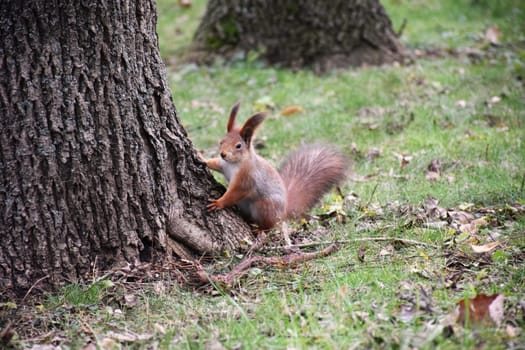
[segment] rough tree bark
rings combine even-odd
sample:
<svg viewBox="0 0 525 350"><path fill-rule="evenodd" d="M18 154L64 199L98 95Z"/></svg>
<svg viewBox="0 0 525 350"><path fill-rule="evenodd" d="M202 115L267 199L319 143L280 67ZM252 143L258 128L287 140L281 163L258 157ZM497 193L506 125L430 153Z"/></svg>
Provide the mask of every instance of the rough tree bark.
<svg viewBox="0 0 525 350"><path fill-rule="evenodd" d="M102 270L115 264L166 259L173 255L188 256L235 248L249 233L247 225L230 211L209 215L205 209L208 197L218 198L221 189L197 157L178 119L167 81L165 68L160 58L156 33L156 12L154 0L47 1L37 0L29 2L4 0L0 4L0 210L0 295L7 290L22 292L38 281L53 286L80 279L95 267Z"/></svg>
<svg viewBox="0 0 525 350"><path fill-rule="evenodd" d="M237 53L254 51L259 53L270 62L290 67L312 66L316 70L324 71L330 68L368 64L377 65L405 60L406 53L393 31L391 22L379 0L347 0L325 1L303 0L209 0L206 12L195 34L190 58L203 62L212 60L218 54L229 58Z"/></svg>

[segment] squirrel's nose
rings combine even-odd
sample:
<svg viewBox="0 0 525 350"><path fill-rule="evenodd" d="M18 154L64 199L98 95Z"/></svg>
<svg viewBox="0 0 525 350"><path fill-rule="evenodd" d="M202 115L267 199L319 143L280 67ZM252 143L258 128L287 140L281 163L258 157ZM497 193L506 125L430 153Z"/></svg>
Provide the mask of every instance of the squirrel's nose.
<svg viewBox="0 0 525 350"><path fill-rule="evenodd" d="M220 155L224 160L226 157L226 153L225 152L221 152Z"/></svg>

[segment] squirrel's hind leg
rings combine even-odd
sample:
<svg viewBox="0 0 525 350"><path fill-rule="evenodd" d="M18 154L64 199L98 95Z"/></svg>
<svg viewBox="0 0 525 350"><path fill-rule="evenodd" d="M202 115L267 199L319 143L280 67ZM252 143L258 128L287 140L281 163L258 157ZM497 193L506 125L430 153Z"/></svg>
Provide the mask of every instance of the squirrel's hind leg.
<svg viewBox="0 0 525 350"><path fill-rule="evenodd" d="M290 247L292 244L290 237L291 230L286 221L282 221L280 225L280 230L284 239L285 243L287 247Z"/></svg>

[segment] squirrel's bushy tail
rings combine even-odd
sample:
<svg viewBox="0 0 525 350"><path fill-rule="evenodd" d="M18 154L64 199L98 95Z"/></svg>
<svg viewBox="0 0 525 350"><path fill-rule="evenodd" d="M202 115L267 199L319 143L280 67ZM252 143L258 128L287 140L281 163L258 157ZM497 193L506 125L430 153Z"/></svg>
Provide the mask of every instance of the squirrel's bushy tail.
<svg viewBox="0 0 525 350"><path fill-rule="evenodd" d="M315 144L303 146L293 152L285 159L280 168L279 172L284 182L287 189L287 203L286 216L290 219L295 219L299 218L315 205L322 197L327 192L334 186L338 185L345 179L348 166L348 159L339 152L328 145Z"/></svg>

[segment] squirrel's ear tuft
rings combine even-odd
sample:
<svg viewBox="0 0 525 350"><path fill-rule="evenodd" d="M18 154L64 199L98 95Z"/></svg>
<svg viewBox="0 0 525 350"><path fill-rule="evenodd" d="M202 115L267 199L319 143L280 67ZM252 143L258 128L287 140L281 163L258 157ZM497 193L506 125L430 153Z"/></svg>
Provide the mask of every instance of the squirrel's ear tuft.
<svg viewBox="0 0 525 350"><path fill-rule="evenodd" d="M240 105L241 102L239 100L232 108L230 112L229 118L227 126L227 132L229 132L234 128L235 124L235 119L239 109Z"/></svg>
<svg viewBox="0 0 525 350"><path fill-rule="evenodd" d="M255 131L259 126L265 119L266 118L266 114L262 112L253 115L246 121L241 130L240 133L241 136L247 145L249 146L251 142L251 140Z"/></svg>

